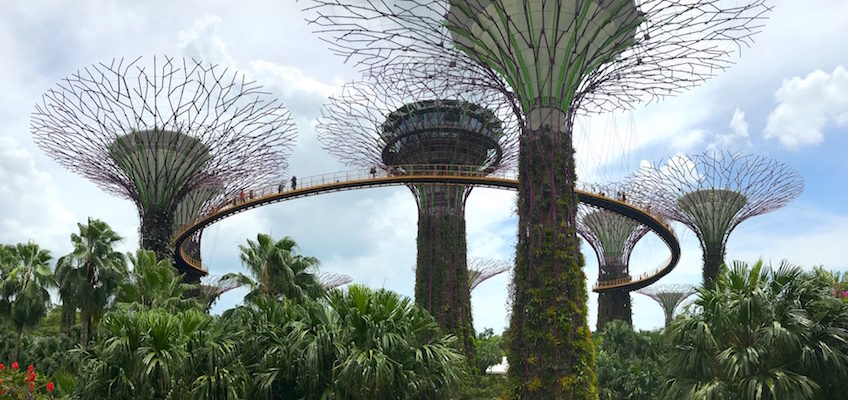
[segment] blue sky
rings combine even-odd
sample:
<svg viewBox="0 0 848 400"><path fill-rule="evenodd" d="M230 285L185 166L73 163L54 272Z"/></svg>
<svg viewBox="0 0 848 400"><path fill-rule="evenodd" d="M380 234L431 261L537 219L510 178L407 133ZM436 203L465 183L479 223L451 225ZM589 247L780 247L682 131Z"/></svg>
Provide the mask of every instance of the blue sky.
<svg viewBox="0 0 848 400"><path fill-rule="evenodd" d="M291 172L299 177L347 169L320 149L313 127L327 97L358 75L314 36L293 1L253 1L234 4L227 1L41 1L0 3L0 179L0 243L34 240L58 257L70 251L69 234L89 216L104 219L126 238L120 249L130 251L137 247L138 214L131 202L110 195L55 163L34 145L29 129L29 116L43 92L69 74L94 62L163 54L194 57L239 68L282 99L296 120L300 137L289 163ZM752 47L744 48L736 66L695 89L656 104L640 105L630 112L596 116L580 122L576 141L579 177L586 181L609 181L624 176L645 160L657 163L673 155L716 149L762 154L794 166L806 180L806 191L786 208L743 222L731 236L726 258L752 261L759 257L776 262L784 258L806 267L822 264L831 269L848 270L848 184L848 71L848 46L843 45L848 33L848 3L840 0L774 1L775 9ZM337 193L274 205L239 215L212 226L204 235L204 260L216 275L241 270L236 246L259 232L293 236L305 254L317 256L326 270L349 274L358 282L413 295L416 223L416 207L409 190L399 187ZM467 205L469 255L511 259L515 238L514 193L475 188ZM499 332L506 323L507 274L481 284L472 296L476 328L493 327ZM680 266L661 282L699 283L701 253L695 235L682 226L676 226L684 250ZM655 268L668 254L658 240L650 235L635 249L631 265L633 274ZM662 325L661 309L641 295L634 295L634 325L649 330ZM585 246L587 286L597 279L597 266L592 250ZM215 308L220 311L242 301L238 290L222 299ZM595 321L595 297L590 295L590 323Z"/></svg>

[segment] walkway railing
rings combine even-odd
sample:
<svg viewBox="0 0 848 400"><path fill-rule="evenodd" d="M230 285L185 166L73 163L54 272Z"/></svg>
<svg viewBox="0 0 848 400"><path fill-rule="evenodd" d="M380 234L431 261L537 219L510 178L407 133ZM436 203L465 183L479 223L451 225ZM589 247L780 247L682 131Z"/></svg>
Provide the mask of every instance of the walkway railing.
<svg viewBox="0 0 848 400"><path fill-rule="evenodd" d="M478 167L443 165L406 165L394 167L388 170L352 170L297 178L294 188L289 180L257 188L247 188L235 197L207 207L203 213L191 222L178 228L174 235L174 243L181 260L192 267L207 274L208 270L200 261L189 256L182 246L190 236L215 222L235 214L267 204L324 193L373 187L430 183L451 184L460 184L518 190L517 169L482 170ZM679 259L679 242L669 224L658 214L651 211L648 205L638 204L609 196L603 192L593 192L593 185L578 183L576 191L579 201L616 212L646 225L666 243L672 254L665 264L650 273L639 275L636 279L626 278L598 282L592 287L595 292L625 288L635 290L653 283L673 269Z"/></svg>

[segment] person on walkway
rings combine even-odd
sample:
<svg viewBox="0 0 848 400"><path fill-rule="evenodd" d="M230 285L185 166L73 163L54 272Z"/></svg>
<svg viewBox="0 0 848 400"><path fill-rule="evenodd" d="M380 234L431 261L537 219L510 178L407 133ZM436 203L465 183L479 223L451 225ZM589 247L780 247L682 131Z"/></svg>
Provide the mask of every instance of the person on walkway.
<svg viewBox="0 0 848 400"><path fill-rule="evenodd" d="M296 176L293 175L291 179L291 184L292 190L296 190L297 182L297 180Z"/></svg>
<svg viewBox="0 0 848 400"><path fill-rule="evenodd" d="M372 177L373 178L371 179L376 178L376 171L377 173L376 165L372 165L370 169L370 173Z"/></svg>
<svg viewBox="0 0 848 400"><path fill-rule="evenodd" d="M244 203L246 198L244 190L242 189L239 196L240 203Z"/></svg>
<svg viewBox="0 0 848 400"><path fill-rule="evenodd" d="M283 180L282 179L278 187L278 193L282 193L284 189L285 185L285 181Z"/></svg>

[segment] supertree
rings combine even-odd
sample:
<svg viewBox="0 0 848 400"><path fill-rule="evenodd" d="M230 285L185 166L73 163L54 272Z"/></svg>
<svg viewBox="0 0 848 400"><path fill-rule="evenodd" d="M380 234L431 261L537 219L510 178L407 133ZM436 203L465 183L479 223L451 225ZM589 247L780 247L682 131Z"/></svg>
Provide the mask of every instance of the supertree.
<svg viewBox="0 0 848 400"><path fill-rule="evenodd" d="M721 0L607 0L396 0L392 1L312 0L308 17L337 53L354 60L380 76L385 68L401 69L406 79L427 79L430 65L444 63L451 66L455 85L500 90L508 96L523 123L519 154L519 220L515 275L516 283L508 348L510 392L512 397L590 398L596 396L593 352L586 316L587 296L575 229L576 203L574 192L575 177L572 137L573 124L576 114L628 107L637 102L664 97L700 83L730 64L732 50L748 41L769 8L763 0L746 0L729 5Z"/></svg>
<svg viewBox="0 0 848 400"><path fill-rule="evenodd" d="M468 260L469 291L473 291L479 284L491 278L509 270L511 266L510 264L502 260L479 257L473 257Z"/></svg>
<svg viewBox="0 0 848 400"><path fill-rule="evenodd" d="M276 174L285 169L286 154L294 142L294 125L280 103L238 71L195 60L166 57L133 60L115 59L108 63L98 63L77 71L46 92L31 118L31 128L36 144L62 165L96 183L106 191L131 200L136 204L140 219L140 247L154 250L160 258L173 258L172 235L175 229L175 219L193 214L215 191L268 174ZM178 265L188 280L195 281L206 272L184 265Z"/></svg>
<svg viewBox="0 0 848 400"><path fill-rule="evenodd" d="M244 286L244 283L237 280L226 277L214 277L207 275L202 279L197 291L198 293L197 298L206 309L208 311L221 295L234 289Z"/></svg>
<svg viewBox="0 0 848 400"><path fill-rule="evenodd" d="M656 301L663 309L665 316L665 327L667 328L673 319L676 308L687 298L697 291L692 285L676 284L666 284L664 285L655 285L638 290L636 292L644 295Z"/></svg>
<svg viewBox="0 0 848 400"><path fill-rule="evenodd" d="M632 179L639 181L639 196L650 198L653 209L669 219L683 223L694 231L700 242L703 253L703 280L705 287L711 288L724 261L726 243L730 234L744 220L782 207L801 194L804 187L803 180L795 170L786 164L761 156L726 153L706 153L690 156L676 156L668 160L667 164L640 168Z"/></svg>
<svg viewBox="0 0 848 400"><path fill-rule="evenodd" d="M629 277L629 261L631 253L637 242L649 231L648 227L617 213L580 203L576 220L578 232L596 252L599 269L599 282ZM597 331L602 330L606 323L617 319L632 324L631 298L627 288L600 291L598 298L598 306ZM633 183L628 182L617 184L599 185L597 190L623 200L632 192Z"/></svg>
<svg viewBox="0 0 848 400"><path fill-rule="evenodd" d="M414 174L416 168L432 171L486 174L513 164L517 125L502 95L496 92L471 96L435 77L423 85L394 83L390 80L365 80L345 85L339 95L330 99L316 128L320 140L329 152L350 165L386 169L390 175ZM416 303L428 310L442 327L459 338L462 351L473 360L473 331L468 281L465 212L465 201L472 189L470 185L427 183L408 184L418 205L418 228L415 297Z"/></svg>
<svg viewBox="0 0 848 400"><path fill-rule="evenodd" d="M321 272L316 275L317 279L321 284L325 290L333 289L347 284L353 281L352 277L347 275L330 272Z"/></svg>

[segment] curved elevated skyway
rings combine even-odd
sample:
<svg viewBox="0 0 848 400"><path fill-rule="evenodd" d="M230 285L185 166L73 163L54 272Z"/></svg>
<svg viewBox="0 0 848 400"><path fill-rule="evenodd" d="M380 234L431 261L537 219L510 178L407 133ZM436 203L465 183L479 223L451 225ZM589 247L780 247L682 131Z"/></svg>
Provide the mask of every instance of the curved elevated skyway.
<svg viewBox="0 0 848 400"><path fill-rule="evenodd" d="M179 261L206 274L208 270L197 260L190 258L183 245L190 242L191 237L209 225L233 215L269 204L321 194L355 189L425 183L458 184L513 190L518 190L517 172L513 170L483 171L474 167L440 166L422 166L397 166L388 171L378 171L352 170L308 177L298 179L296 188L291 188L287 181L275 186L245 190L244 198L235 198L213 207L207 212L190 223L179 228L174 235L174 243ZM623 215L645 225L659 236L668 247L671 254L664 264L650 273L628 278L596 282L592 291L599 292L621 289L636 290L650 285L673 270L680 258L680 245L674 232L665 220L641 206L610 197L602 193L594 193L581 186L575 191L579 201Z"/></svg>

